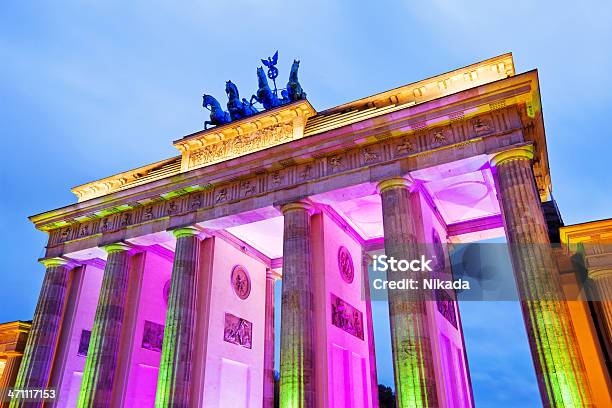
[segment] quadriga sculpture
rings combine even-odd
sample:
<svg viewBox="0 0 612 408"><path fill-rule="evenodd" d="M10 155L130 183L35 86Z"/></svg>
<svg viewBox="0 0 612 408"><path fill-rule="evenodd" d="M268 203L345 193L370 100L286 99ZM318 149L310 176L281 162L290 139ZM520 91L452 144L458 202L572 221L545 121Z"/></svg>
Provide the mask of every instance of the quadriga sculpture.
<svg viewBox="0 0 612 408"><path fill-rule="evenodd" d="M258 85L257 93L248 101L244 98L241 99L236 85L230 81L227 80L225 90L228 97L227 107L228 111L224 111L219 103L214 97L205 94L203 97L203 106L210 111L210 120L205 122L205 131L209 125L217 126L227 124L233 121L243 119L259 112L253 105L254 101L261 103L266 111L288 103L306 99L306 94L299 83L298 74L300 60L294 60L291 69L286 89L277 89L276 84L276 80L279 71L276 67L278 60L278 50L273 57L269 57L266 60L262 59L262 62L268 69L267 75L262 66L257 69ZM274 84L274 89L271 89L268 83L268 79L272 80Z"/></svg>

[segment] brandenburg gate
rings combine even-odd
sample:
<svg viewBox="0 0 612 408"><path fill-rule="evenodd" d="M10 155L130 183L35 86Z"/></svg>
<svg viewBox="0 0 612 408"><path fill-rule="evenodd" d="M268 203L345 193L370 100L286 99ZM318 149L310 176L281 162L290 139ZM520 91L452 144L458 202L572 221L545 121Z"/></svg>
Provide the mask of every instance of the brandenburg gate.
<svg viewBox="0 0 612 408"><path fill-rule="evenodd" d="M49 236L43 263L46 272L15 387L57 389L57 399L44 406L71 407L274 407L274 338L280 338L280 407L378 407L378 388L371 306L370 269L373 253L404 259L417 259L420 244L435 245L439 273L450 269L446 244L506 237L543 405L561 407L605 406L610 397L596 391L601 379L591 380L591 373L602 373L600 362L583 357L582 341L572 322L589 318L584 310L567 305L554 251L546 248L550 241L542 205L551 199L551 184L537 70L516 74L511 53L317 113L298 84L296 60L283 98L265 100L268 89L260 76L258 99L266 108L240 116L235 104L222 117L212 101L211 127L173 141L179 155L73 188L77 203L30 217L35 226ZM398 407L474 407L459 311L453 290L441 289L435 299L407 291L388 291L391 346ZM274 331L274 283L282 279L281 331ZM241 103L235 86L228 81L227 95ZM39 406L43 403L14 400L10 406Z"/></svg>

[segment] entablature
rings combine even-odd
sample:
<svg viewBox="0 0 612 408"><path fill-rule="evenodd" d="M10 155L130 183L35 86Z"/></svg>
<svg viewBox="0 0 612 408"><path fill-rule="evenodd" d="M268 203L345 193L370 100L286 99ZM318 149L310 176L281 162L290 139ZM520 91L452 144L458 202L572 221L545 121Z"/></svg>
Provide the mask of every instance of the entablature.
<svg viewBox="0 0 612 408"><path fill-rule="evenodd" d="M532 71L473 89L329 131L207 166L187 171L177 176L156 181L31 217L37 228L51 232L49 246L86 239L141 225L153 225L157 228L166 228L171 218L188 216L194 220L210 216L210 209L267 195L278 196L278 191L310 190L312 184L354 172L374 174L373 168L391 166L409 171L434 165L439 161L448 161L468 155L491 154L506 147L532 142L536 147L535 168L540 192L549 190L548 170L536 72ZM265 199L251 205L269 205Z"/></svg>

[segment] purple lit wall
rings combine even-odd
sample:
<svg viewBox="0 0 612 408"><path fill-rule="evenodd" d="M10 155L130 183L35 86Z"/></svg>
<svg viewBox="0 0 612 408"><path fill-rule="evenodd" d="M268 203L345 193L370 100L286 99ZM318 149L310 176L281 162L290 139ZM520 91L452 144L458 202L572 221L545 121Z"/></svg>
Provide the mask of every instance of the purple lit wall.
<svg viewBox="0 0 612 408"><path fill-rule="evenodd" d="M368 336L365 301L362 295L362 259L361 246L325 213L313 219L313 245L315 301L315 339L320 388L323 392L319 394L319 406L344 407L348 406L358 408L374 406L371 395L372 381L370 374L370 344L371 340ZM354 270L352 282L342 277L338 261L338 253L341 246L347 249L351 257ZM340 298L342 312L338 311L337 303ZM341 312L345 317L338 317ZM334 322L334 311L337 315Z"/></svg>
<svg viewBox="0 0 612 408"><path fill-rule="evenodd" d="M205 347L205 360L202 368L204 375L202 393L202 407L236 407L259 406L262 400L263 390L264 315L265 297L266 267L261 261L243 252L240 248L217 237L214 241L214 252L212 264L213 274L210 281L208 335ZM232 287L232 270L237 265L241 265L248 273L251 286L249 296L241 300ZM245 333L249 330L246 326L242 328L227 326L239 324L237 318L252 324L250 339L246 338ZM198 319L206 319L205 315L200 315ZM226 313L232 315L227 321Z"/></svg>
<svg viewBox="0 0 612 408"><path fill-rule="evenodd" d="M427 304L428 315L432 329L432 345L438 389L438 401L445 406L471 407L471 396L467 379L466 365L464 359L464 349L463 340L460 330L460 321L458 308L453 303L451 315L455 316L457 323L457 328L444 316L438 310L437 303L432 301ZM422 216L422 235L419 240L428 244L426 248L433 252L433 241L434 231L440 238L442 243L446 243L447 232L436 215L429 202L421 194L418 198ZM444 262L446 273L450 273L449 266L448 253L446 253ZM446 249L446 245L442 246Z"/></svg>

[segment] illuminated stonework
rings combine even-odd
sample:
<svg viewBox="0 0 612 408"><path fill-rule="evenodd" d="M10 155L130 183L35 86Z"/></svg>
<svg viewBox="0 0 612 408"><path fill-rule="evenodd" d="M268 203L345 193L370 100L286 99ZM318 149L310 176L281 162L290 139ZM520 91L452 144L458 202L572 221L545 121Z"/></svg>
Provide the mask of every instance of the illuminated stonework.
<svg viewBox="0 0 612 408"><path fill-rule="evenodd" d="M186 171L224 161L295 140L303 137L306 119L316 113L307 101L301 101L264 112L254 118L249 118L213 129L194 134L177 141L173 144L183 153L182 158L181 171Z"/></svg>
<svg viewBox="0 0 612 408"><path fill-rule="evenodd" d="M6 389L14 386L16 381L19 368L22 358L27 338L31 328L31 322L15 321L0 324L0 389ZM1 401L0 405L4 406Z"/></svg>
<svg viewBox="0 0 612 408"><path fill-rule="evenodd" d="M34 322L35 338L27 348L17 385L47 384L51 375L59 393L58 406L90 405L111 406L186 406L197 400L207 407L274 406L274 337L280 342L280 407L345 406L368 408L379 406L368 262L376 252L414 259L418 245L428 244L438 261L435 273L451 274L452 262L447 262L447 244L507 236L519 243L548 240L540 202L549 198L551 187L537 70L515 75L511 54L507 54L317 113L306 99L181 138L172 143L182 155L73 188L79 203L30 217L36 228L50 233L43 261L47 269ZM459 312L451 293L439 293L435 299L414 292L388 295L393 368L398 407L474 406ZM605 374L592 359L583 366L584 341L577 341L570 323L576 312L560 296L553 301L525 304L524 316L544 406L612 405L602 392L589 392L605 382ZM522 293L540 293L540 288L529 283L543 271L557 277L550 253L513 250L514 273ZM280 337L274 330L274 279L282 278L282 320ZM79 337L91 330L86 356ZM549 290L559 290L556 280L550 279ZM590 335L591 352L598 340ZM60 307L70 299L66 313Z"/></svg>
<svg viewBox="0 0 612 408"><path fill-rule="evenodd" d="M354 268L352 258L348 250L344 247L340 247L338 251L338 268L341 276L348 284L352 283L354 279Z"/></svg>
<svg viewBox="0 0 612 408"><path fill-rule="evenodd" d="M231 284L233 289L235 293L239 298L243 300L247 299L250 294L251 290L251 280L245 268L239 265L232 269L231 278Z"/></svg>

